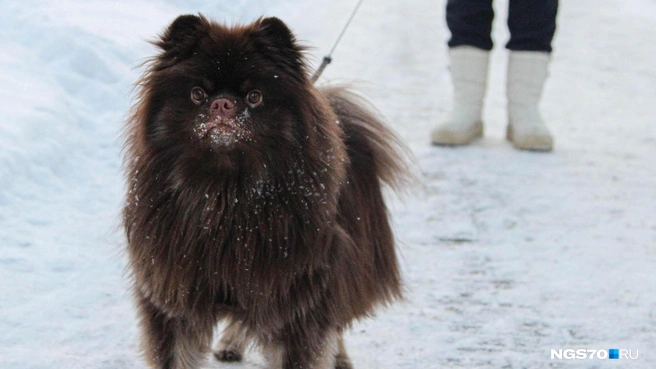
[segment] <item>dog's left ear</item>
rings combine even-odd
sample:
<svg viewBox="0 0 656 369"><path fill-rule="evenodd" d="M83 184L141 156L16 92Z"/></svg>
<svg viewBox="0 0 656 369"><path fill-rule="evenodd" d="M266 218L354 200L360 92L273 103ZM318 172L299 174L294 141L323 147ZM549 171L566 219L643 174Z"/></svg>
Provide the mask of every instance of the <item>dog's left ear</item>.
<svg viewBox="0 0 656 369"><path fill-rule="evenodd" d="M290 66L297 71L303 70L304 66L303 58L302 54L303 48L297 44L295 36L283 21L275 17L261 18L255 25L254 30L254 36L258 43L262 46L261 50L265 53L270 51L272 55L282 56L286 65Z"/></svg>

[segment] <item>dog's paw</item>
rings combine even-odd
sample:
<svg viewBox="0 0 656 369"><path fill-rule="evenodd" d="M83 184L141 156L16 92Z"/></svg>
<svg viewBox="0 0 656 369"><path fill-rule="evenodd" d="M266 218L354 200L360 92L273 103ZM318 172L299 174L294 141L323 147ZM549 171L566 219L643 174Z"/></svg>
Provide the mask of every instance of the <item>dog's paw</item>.
<svg viewBox="0 0 656 369"><path fill-rule="evenodd" d="M242 360L242 354L239 352L235 350L223 349L225 350L220 350L214 353L214 355L217 359L218 360L222 362L238 362Z"/></svg>
<svg viewBox="0 0 656 369"><path fill-rule="evenodd" d="M348 358L336 358L335 369L353 369L353 365L352 364Z"/></svg>

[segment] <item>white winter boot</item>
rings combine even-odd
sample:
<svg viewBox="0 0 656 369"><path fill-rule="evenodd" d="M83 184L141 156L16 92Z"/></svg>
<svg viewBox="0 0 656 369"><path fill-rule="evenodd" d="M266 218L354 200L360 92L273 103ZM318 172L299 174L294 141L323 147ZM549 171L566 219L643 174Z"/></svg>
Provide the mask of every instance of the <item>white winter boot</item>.
<svg viewBox="0 0 656 369"><path fill-rule="evenodd" d="M553 147L553 139L538 110L538 105L540 101L544 83L548 74L548 66L550 59L550 54L546 52L520 51L510 51L507 80L508 115L507 139L512 142L515 147L519 149L541 151L551 151Z"/></svg>
<svg viewBox="0 0 656 369"><path fill-rule="evenodd" d="M469 46L457 46L449 49L450 68L454 89L452 112L449 119L435 128L432 132L432 143L438 145L464 145L483 135L483 125L481 117L487 81L489 55L489 51Z"/></svg>

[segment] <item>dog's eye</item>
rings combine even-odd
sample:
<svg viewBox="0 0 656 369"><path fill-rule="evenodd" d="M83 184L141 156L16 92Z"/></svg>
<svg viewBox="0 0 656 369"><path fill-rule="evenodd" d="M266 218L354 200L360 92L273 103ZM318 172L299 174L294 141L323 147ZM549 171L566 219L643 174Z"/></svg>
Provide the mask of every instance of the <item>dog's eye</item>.
<svg viewBox="0 0 656 369"><path fill-rule="evenodd" d="M260 91L256 90L251 90L247 95L247 100L249 104L252 107L258 106L262 101L262 94Z"/></svg>
<svg viewBox="0 0 656 369"><path fill-rule="evenodd" d="M191 100L197 105L203 102L207 97L207 95L205 91L200 87L193 87L191 91Z"/></svg>

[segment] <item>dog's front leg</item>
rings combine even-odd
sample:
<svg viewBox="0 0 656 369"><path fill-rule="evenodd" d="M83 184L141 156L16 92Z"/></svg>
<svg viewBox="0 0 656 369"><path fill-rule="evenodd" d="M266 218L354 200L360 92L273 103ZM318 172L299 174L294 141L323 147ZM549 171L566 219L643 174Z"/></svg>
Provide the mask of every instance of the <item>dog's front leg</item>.
<svg viewBox="0 0 656 369"><path fill-rule="evenodd" d="M273 342L263 345L264 355L271 369L335 369L336 365L336 357L338 350L339 335L336 330L329 328L322 329L319 327L298 326L284 330L286 332L276 338Z"/></svg>
<svg viewBox="0 0 656 369"><path fill-rule="evenodd" d="M196 369L203 363L211 343L214 323L211 318L203 319L199 316L189 317L171 317L145 298L139 297L137 302L141 321L142 339L142 348L145 359L152 369Z"/></svg>

